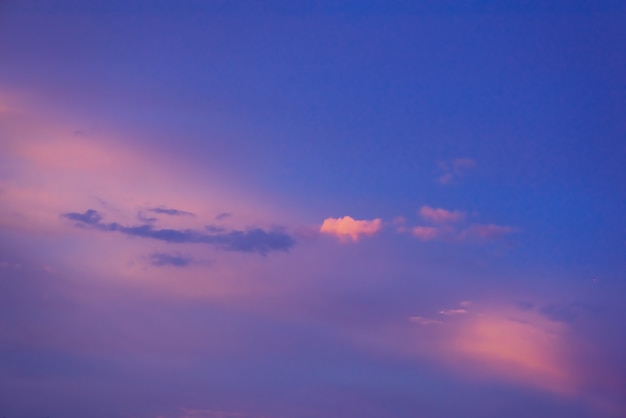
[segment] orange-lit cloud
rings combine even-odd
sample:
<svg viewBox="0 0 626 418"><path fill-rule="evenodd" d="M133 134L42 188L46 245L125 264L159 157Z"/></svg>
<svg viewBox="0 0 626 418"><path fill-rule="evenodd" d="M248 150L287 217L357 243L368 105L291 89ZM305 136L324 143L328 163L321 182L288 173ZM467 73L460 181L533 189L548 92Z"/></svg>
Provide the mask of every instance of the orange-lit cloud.
<svg viewBox="0 0 626 418"><path fill-rule="evenodd" d="M325 219L319 231L323 233L337 236L340 240L345 241L349 240L356 241L363 235L368 236L378 233L382 227L382 221L378 218L371 220L356 220L349 216L345 216L342 218L329 218Z"/></svg>
<svg viewBox="0 0 626 418"><path fill-rule="evenodd" d="M419 212L422 218L428 221L435 223L451 223L459 221L464 218L464 213L457 211L449 211L445 209L439 208L433 208L429 206L423 206Z"/></svg>

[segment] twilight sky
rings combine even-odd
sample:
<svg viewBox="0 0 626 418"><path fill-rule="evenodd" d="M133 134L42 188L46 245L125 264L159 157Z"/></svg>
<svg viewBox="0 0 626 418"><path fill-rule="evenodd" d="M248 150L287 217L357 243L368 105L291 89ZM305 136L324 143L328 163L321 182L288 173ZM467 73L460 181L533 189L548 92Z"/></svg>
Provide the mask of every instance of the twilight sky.
<svg viewBox="0 0 626 418"><path fill-rule="evenodd" d="M546 0L542 1L234 0L0 0L0 417L13 418L523 418L616 418L626 416L626 5L621 1Z"/></svg>

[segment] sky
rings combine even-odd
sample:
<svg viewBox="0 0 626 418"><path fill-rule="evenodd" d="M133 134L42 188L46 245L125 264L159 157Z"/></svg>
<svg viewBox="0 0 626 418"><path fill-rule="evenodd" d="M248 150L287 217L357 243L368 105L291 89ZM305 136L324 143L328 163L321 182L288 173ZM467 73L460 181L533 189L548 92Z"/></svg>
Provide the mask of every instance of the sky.
<svg viewBox="0 0 626 418"><path fill-rule="evenodd" d="M509 417L618 418L626 415L626 3L620 1L534 1L178 0L0 0L0 416L8 418L475 418Z"/></svg>

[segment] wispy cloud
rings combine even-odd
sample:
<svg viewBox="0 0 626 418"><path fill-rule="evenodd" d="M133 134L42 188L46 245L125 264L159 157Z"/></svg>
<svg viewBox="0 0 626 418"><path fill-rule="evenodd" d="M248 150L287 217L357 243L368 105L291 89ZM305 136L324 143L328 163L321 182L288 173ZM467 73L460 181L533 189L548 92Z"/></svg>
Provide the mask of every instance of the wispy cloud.
<svg viewBox="0 0 626 418"><path fill-rule="evenodd" d="M224 212L215 216L215 220L219 220L218 221L226 219L231 217L233 215L230 213Z"/></svg>
<svg viewBox="0 0 626 418"><path fill-rule="evenodd" d="M378 218L371 220L356 220L349 216L345 216L342 218L326 218L320 228L320 233L335 235L343 241L351 240L356 242L362 235L373 235L380 231L382 227L382 221Z"/></svg>
<svg viewBox="0 0 626 418"><path fill-rule="evenodd" d="M447 310L442 310L438 312L443 315L450 316L466 314L468 310L464 309L445 309Z"/></svg>
<svg viewBox="0 0 626 418"><path fill-rule="evenodd" d="M430 325L439 324L443 322L441 321L423 317L419 316L412 316L408 319L412 322L422 325Z"/></svg>
<svg viewBox="0 0 626 418"><path fill-rule="evenodd" d="M83 213L69 213L61 214L64 218L78 222L76 226L85 227L90 227L101 231L116 232L126 235L154 239L171 243L195 243L212 245L222 250L242 252L254 252L264 255L271 251L288 251L295 243L294 239L286 233L278 230L267 231L260 228L251 228L244 231L234 230L212 233L187 229L183 230L171 229L156 229L152 224L147 224L132 226L125 226L115 222L103 224L101 215L92 208Z"/></svg>
<svg viewBox="0 0 626 418"><path fill-rule="evenodd" d="M422 218L433 223L450 223L457 222L464 219L464 213L459 211L451 211L441 208L433 208L429 206L423 206L419 212Z"/></svg>
<svg viewBox="0 0 626 418"><path fill-rule="evenodd" d="M412 229L412 235L424 241L432 240L437 238L439 234L439 229L435 227L425 226L417 226Z"/></svg>
<svg viewBox="0 0 626 418"><path fill-rule="evenodd" d="M168 208L152 208L147 211L152 212L157 214L161 214L173 216L194 216L196 215L190 212L181 210Z"/></svg>
<svg viewBox="0 0 626 418"><path fill-rule="evenodd" d="M86 212L82 213L66 213L62 215L64 217L70 220L73 220L79 222L79 225L98 225L102 219L102 217L97 211L89 208Z"/></svg>
<svg viewBox="0 0 626 418"><path fill-rule="evenodd" d="M443 185L453 184L465 175L470 170L474 169L477 165L475 160L468 158L455 158L455 159L439 162L438 166L442 174L437 179L438 182Z"/></svg>
<svg viewBox="0 0 626 418"><path fill-rule="evenodd" d="M179 254L159 253L154 253L149 256L150 263L154 266L161 267L165 266L184 267L188 266L194 263L192 257L186 257Z"/></svg>

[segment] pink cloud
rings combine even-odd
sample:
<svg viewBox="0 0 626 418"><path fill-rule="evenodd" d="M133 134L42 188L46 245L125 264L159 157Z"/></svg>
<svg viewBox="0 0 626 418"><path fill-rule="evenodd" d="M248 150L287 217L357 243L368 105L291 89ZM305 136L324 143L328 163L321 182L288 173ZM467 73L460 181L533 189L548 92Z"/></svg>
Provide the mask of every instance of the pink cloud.
<svg viewBox="0 0 626 418"><path fill-rule="evenodd" d="M562 324L555 324L535 312L527 311L523 312L515 311L506 306L475 306L476 313L462 309L454 309L441 311L445 316L437 320L418 316L410 317L409 322L423 326L406 329L414 336L413 344L409 344L413 354L446 365L452 371L469 379L499 381L505 381L563 394L573 394L579 389L580 377L574 366L570 361L571 354L567 327Z"/></svg>
<svg viewBox="0 0 626 418"><path fill-rule="evenodd" d="M563 361L563 351L567 348L564 338L564 330L531 315L521 318L511 319L501 312L496 313L488 313L472 318L459 330L452 349L462 356L481 366L482 370L473 370L473 373L529 384L544 389L561 393L571 393L576 390L577 380L568 364Z"/></svg>
<svg viewBox="0 0 626 418"><path fill-rule="evenodd" d="M424 241L432 240L437 238L439 232L437 228L433 227L417 226L412 229L412 235Z"/></svg>
<svg viewBox="0 0 626 418"><path fill-rule="evenodd" d="M378 218L371 220L356 220L349 216L345 216L342 218L326 218L320 228L321 233L329 234L337 236L343 241L350 239L353 241L357 241L362 235L373 235L380 231L382 227L382 221Z"/></svg>
<svg viewBox="0 0 626 418"><path fill-rule="evenodd" d="M464 218L464 213L457 211L449 211L445 209L439 208L433 208L429 206L423 206L419 212L424 219L434 223L450 223L459 221Z"/></svg>

